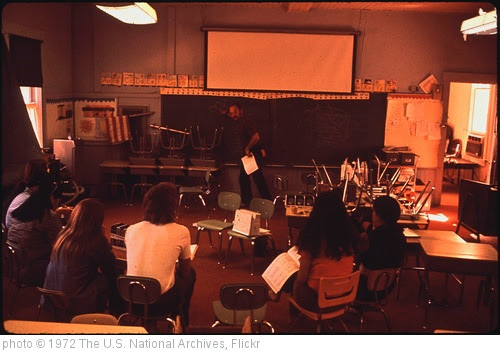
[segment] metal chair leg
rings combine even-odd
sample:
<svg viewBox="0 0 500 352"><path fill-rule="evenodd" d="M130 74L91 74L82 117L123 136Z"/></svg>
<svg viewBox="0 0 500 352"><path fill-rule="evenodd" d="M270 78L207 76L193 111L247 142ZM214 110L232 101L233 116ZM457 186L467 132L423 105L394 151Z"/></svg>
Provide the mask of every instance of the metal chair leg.
<svg viewBox="0 0 500 352"><path fill-rule="evenodd" d="M219 238L218 253L218 264L222 263L221 262L222 250L222 231L219 231L218 234Z"/></svg>
<svg viewBox="0 0 500 352"><path fill-rule="evenodd" d="M254 274L254 266L255 250L255 242L253 239L251 242L252 251L251 256L251 276L255 275Z"/></svg>
<svg viewBox="0 0 500 352"><path fill-rule="evenodd" d="M229 255L232 241L233 237L231 236L230 235L228 239L228 243L227 247L225 260L223 266L224 270L226 268L227 262Z"/></svg>

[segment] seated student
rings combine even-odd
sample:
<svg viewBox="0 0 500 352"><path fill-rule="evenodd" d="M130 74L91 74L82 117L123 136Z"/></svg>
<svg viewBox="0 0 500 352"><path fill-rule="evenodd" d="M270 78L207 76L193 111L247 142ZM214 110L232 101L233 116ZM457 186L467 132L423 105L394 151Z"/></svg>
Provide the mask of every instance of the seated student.
<svg viewBox="0 0 500 352"><path fill-rule="evenodd" d="M374 298L374 294L367 289L367 270L372 270L388 268L397 268L402 266L404 257L406 241L402 227L397 222L400 216L400 207L397 200L389 196L381 196L376 198L373 204L372 215L372 223L367 222L363 223L366 232L361 235L360 244L360 254L359 258L361 274L358 289L357 298L365 300L370 300ZM393 289L394 283L389 287L389 291Z"/></svg>
<svg viewBox="0 0 500 352"><path fill-rule="evenodd" d="M34 190L29 192L28 196L16 207L8 213L10 220L7 235L7 240L21 248L25 256L23 269L21 269L20 278L23 283L30 285L37 285L41 286L43 284L46 271L53 245L62 226L60 218L53 210L58 206L62 194L59 188L46 179L41 181ZM18 197L10 204L14 205Z"/></svg>
<svg viewBox="0 0 500 352"><path fill-rule="evenodd" d="M353 270L353 244L354 230L341 198L336 191L322 193L316 198L312 210L305 226L300 233L298 240L298 248L300 256L300 268L295 281L292 294L295 300L303 307L310 310L318 310L317 301L317 294L319 287L319 281L321 277L338 277L351 274Z"/></svg>
<svg viewBox="0 0 500 352"><path fill-rule="evenodd" d="M191 266L190 237L190 231L184 226L174 222L178 196L176 186L167 182L162 182L151 188L145 195L143 200L144 216L144 221L132 225L127 228L125 236L125 241L127 249L127 275L140 276L155 278L160 282L162 295L150 308L150 312L169 312L178 314L181 307L185 326L189 325L189 308L196 278L196 273Z"/></svg>
<svg viewBox="0 0 500 352"><path fill-rule="evenodd" d="M45 279L44 288L62 291L67 295L71 303L69 310L69 316L105 311L109 298L111 307L115 307L119 302L116 287L116 260L109 242L103 233L104 205L95 199L84 199L76 205L69 218L67 226L63 229L53 248ZM111 313L119 313L110 308ZM46 303L42 301L42 306Z"/></svg>
<svg viewBox="0 0 500 352"><path fill-rule="evenodd" d="M48 181L49 177L47 170L47 162L42 159L33 159L28 162L25 167L23 180L15 186L5 206L7 210L5 217L5 225L7 229L10 227L12 220L12 211L14 210L24 203L29 197L31 193L39 189L41 182Z"/></svg>

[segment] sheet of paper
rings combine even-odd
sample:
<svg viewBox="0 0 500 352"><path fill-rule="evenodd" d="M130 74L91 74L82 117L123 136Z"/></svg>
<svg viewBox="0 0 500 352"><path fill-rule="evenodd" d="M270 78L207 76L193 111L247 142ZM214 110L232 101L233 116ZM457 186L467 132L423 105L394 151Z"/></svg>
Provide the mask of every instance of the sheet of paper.
<svg viewBox="0 0 500 352"><path fill-rule="evenodd" d="M246 155L242 158L241 159L243 163L244 168L246 173L249 175L258 170L258 166L256 162L255 158L252 153L250 157Z"/></svg>
<svg viewBox="0 0 500 352"><path fill-rule="evenodd" d="M285 283L292 274L299 270L299 265L296 260L291 257L288 253L280 253L266 269L262 275L263 278L269 286L273 291L275 293L279 292Z"/></svg>
<svg viewBox="0 0 500 352"><path fill-rule="evenodd" d="M419 234L415 233L412 229L406 228L404 228L404 233L405 237L410 238L419 238L420 236Z"/></svg>
<svg viewBox="0 0 500 352"><path fill-rule="evenodd" d="M439 122L435 122L433 123L429 123L428 126L428 139L431 140L441 140L441 131L440 124Z"/></svg>

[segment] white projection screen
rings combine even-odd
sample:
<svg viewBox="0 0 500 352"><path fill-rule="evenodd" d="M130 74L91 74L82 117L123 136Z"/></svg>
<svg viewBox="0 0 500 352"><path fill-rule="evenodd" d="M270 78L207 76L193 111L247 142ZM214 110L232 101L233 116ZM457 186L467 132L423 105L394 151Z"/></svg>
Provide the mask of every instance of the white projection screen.
<svg viewBox="0 0 500 352"><path fill-rule="evenodd" d="M206 77L206 89L246 90L349 93L352 93L354 54L354 34L311 34L266 32L218 31L207 30Z"/></svg>

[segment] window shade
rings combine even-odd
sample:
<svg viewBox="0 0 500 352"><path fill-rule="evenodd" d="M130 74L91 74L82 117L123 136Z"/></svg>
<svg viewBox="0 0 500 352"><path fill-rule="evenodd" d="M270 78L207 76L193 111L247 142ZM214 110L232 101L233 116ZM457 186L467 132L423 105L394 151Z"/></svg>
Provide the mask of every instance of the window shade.
<svg viewBox="0 0 500 352"><path fill-rule="evenodd" d="M16 78L18 82L19 86L42 87L43 81L41 59L41 45L42 41L15 35L9 35L10 45L10 53L11 61Z"/></svg>

